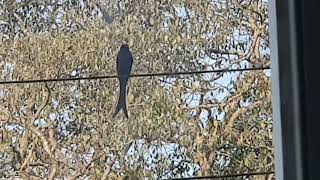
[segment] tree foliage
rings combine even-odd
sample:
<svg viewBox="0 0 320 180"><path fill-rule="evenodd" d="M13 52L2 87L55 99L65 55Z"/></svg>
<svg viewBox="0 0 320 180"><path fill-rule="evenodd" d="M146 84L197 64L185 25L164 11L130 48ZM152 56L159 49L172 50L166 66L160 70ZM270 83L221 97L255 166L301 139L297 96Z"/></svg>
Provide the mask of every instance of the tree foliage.
<svg viewBox="0 0 320 180"><path fill-rule="evenodd" d="M146 178L160 178L183 177L263 171L272 171L274 167L272 136L271 91L270 71L250 71L156 77L141 77L131 78L128 92L129 120L120 114L114 120L110 117L117 99L117 79L112 78L108 79L22 84L12 84L0 85L0 177L45 178L51 179L58 178L78 179L87 177L91 179ZM73 0L53 1L21 1L0 1L0 36L2 40L0 44L0 81L99 76L115 73L115 63L116 55L122 43L128 43L134 55L134 73L179 72L228 68L261 67L270 65L267 2L262 0L253 1L239 0L226 1L222 0L169 0L77 1ZM272 179L274 176L253 176L252 179Z"/></svg>

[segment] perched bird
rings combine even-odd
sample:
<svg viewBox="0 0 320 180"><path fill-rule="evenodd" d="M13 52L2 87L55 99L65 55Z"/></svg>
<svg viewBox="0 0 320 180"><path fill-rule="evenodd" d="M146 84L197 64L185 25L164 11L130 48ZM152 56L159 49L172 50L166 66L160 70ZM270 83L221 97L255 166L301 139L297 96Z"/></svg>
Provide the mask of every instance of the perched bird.
<svg viewBox="0 0 320 180"><path fill-rule="evenodd" d="M113 118L118 114L121 109L122 109L127 119L128 117L128 113L126 105L126 88L130 73L131 73L131 70L133 62L133 58L132 53L131 53L127 44L123 44L120 48L120 51L118 52L116 64L117 71L120 87L119 97L117 106L113 115Z"/></svg>

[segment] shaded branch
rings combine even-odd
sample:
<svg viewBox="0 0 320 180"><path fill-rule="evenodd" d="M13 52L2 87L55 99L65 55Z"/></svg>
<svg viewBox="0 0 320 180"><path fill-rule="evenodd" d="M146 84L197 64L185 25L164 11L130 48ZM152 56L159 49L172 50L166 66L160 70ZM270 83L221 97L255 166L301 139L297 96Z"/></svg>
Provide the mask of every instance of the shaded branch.
<svg viewBox="0 0 320 180"><path fill-rule="evenodd" d="M242 56L240 57L245 56L245 53L239 52L240 51L228 50L222 50L216 49L210 48L212 49L207 49L206 53L207 52L208 53L212 53L226 55L224 54L233 55Z"/></svg>
<svg viewBox="0 0 320 180"><path fill-rule="evenodd" d="M228 121L226 126L225 129L227 132L231 132L234 125L236 119L242 114L248 111L249 110L254 108L262 104L263 102L263 100L259 100L261 101L257 101L252 104L251 105L247 107L239 108L233 113Z"/></svg>

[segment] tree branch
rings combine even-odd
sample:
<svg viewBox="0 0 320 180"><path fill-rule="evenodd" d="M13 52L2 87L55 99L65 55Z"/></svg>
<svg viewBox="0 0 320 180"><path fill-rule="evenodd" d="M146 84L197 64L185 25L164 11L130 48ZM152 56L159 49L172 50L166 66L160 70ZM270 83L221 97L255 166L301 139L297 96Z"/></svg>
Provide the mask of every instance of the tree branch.
<svg viewBox="0 0 320 180"><path fill-rule="evenodd" d="M231 132L234 125L235 121L239 116L240 115L251 109L260 105L263 103L263 100L259 100L261 101L257 101L252 104L251 105L247 107L239 108L232 114L225 128L225 129L227 132Z"/></svg>

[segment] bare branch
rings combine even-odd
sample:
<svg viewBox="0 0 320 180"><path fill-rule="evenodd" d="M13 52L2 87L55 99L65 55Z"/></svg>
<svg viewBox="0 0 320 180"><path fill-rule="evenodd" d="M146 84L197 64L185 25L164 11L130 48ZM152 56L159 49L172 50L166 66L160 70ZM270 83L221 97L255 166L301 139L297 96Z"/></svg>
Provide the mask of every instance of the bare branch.
<svg viewBox="0 0 320 180"><path fill-rule="evenodd" d="M47 179L52 180L55 178L57 171L57 162L53 162L52 167L51 165L50 171L49 178Z"/></svg>
<svg viewBox="0 0 320 180"><path fill-rule="evenodd" d="M45 99L36 112L33 117L33 121L37 119L37 117L38 119L41 113L48 103L50 98L50 94L51 94L49 87L47 83L45 83L45 87L47 91L47 95L46 95Z"/></svg>
<svg viewBox="0 0 320 180"><path fill-rule="evenodd" d="M34 146L31 146L33 147L29 150L28 151L28 155L25 159L20 168L20 171L24 169L27 165L29 162L30 164L30 160L32 156L34 148Z"/></svg>

